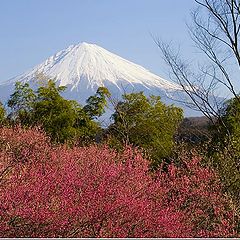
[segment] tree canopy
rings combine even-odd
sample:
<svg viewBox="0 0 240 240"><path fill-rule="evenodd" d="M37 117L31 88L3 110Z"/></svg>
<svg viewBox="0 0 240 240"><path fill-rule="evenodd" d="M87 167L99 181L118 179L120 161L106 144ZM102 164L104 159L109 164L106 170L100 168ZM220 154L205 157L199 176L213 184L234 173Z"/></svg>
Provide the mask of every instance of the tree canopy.
<svg viewBox="0 0 240 240"><path fill-rule="evenodd" d="M168 106L161 102L160 97L154 96L147 97L141 92L139 93L123 94L123 101L118 103L115 109L115 113L112 115L114 123L109 128L110 135L113 136L112 141L116 143L119 142L141 147L147 151L155 162L156 163L170 154L174 143L174 135L177 129L177 128L183 117L183 110L172 105Z"/></svg>
<svg viewBox="0 0 240 240"><path fill-rule="evenodd" d="M5 110L1 102L0 103L0 126L2 124L5 118L5 114L6 114Z"/></svg>
<svg viewBox="0 0 240 240"><path fill-rule="evenodd" d="M100 116L104 113L104 108L107 103L105 97L110 94L106 88L100 87L94 96L90 96L87 100L87 104L83 107L75 101L65 99L60 95L67 88L63 86L56 86L56 83L50 79L47 83L39 87L35 91L30 87L28 83L23 83L17 82L15 86L15 91L9 98L8 105L11 109L10 117L12 118L14 122L19 122L25 126L41 125L54 141L59 142L63 142L71 140L89 141L93 140L96 135L101 129L98 123L92 120Z"/></svg>

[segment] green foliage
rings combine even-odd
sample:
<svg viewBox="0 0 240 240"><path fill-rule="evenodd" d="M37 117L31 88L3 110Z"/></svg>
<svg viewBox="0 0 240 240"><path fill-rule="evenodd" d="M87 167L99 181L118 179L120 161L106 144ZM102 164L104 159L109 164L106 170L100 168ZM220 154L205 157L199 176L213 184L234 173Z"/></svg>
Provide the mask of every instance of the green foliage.
<svg viewBox="0 0 240 240"><path fill-rule="evenodd" d="M29 84L16 83L15 91L11 96L8 105L12 110L10 116L14 122L19 122L24 126L41 125L44 129L51 137L53 141L61 143L78 140L82 143L88 143L94 140L96 135L101 129L98 123L92 120L103 113L106 102L105 96L109 95L108 89L103 88L99 88L94 96L89 98L85 107L80 106L76 101L64 99L60 94L67 88L63 86L56 86L55 81L50 79L47 83L41 86L35 91L29 87Z"/></svg>
<svg viewBox="0 0 240 240"><path fill-rule="evenodd" d="M78 131L78 135L79 143L89 144L96 140L96 136L102 131L102 129L99 124L91 119L86 113L83 108L82 108L78 110L78 113L74 126Z"/></svg>
<svg viewBox="0 0 240 240"><path fill-rule="evenodd" d="M2 125L5 119L6 112L1 102L0 103L0 125Z"/></svg>
<svg viewBox="0 0 240 240"><path fill-rule="evenodd" d="M137 93L127 94L123 95L123 101L117 104L113 117L114 123L109 128L111 142L114 146L120 143L134 144L132 145L141 147L146 150L153 160L156 165L161 162L163 158L168 157L171 153L174 142L174 135L177 129L177 128L183 117L183 113L181 109L173 106L167 106L160 101L160 97L152 96L148 98L141 92Z"/></svg>
<svg viewBox="0 0 240 240"><path fill-rule="evenodd" d="M209 151L212 163L212 164L218 171L220 175L225 186L226 191L230 193L237 201L239 201L240 191L240 135L240 103L239 99L234 98L226 102L225 106L222 110L221 114L222 114L221 118L217 121L213 129L214 135L212 143Z"/></svg>
<svg viewBox="0 0 240 240"><path fill-rule="evenodd" d="M12 110L10 116L12 118L16 121L21 123L21 124L25 125L29 124L30 120L30 117L29 112L32 110L33 104L36 98L36 96L34 92L30 87L28 83L15 82L15 90L13 94L11 94L10 99L9 99L7 104L11 109Z"/></svg>
<svg viewBox="0 0 240 240"><path fill-rule="evenodd" d="M224 135L225 134L226 136L226 128L230 134L232 138L237 142L233 143L239 147L240 147L240 105L240 99L232 98L234 99L229 100L226 105L227 105L225 111L224 111L222 119L225 124L225 132L223 128L222 130Z"/></svg>
<svg viewBox="0 0 240 240"><path fill-rule="evenodd" d="M66 88L61 86L57 88L55 84L51 79L46 86L42 86L38 88L37 92L37 96L35 101L33 104L33 108L31 112L32 118L32 123L42 125L45 130L55 141L60 142L64 142L65 140L74 138L76 135L76 131L73 126L75 122L76 116L77 118L77 113L76 109L77 105L75 102L64 99L60 94Z"/></svg>
<svg viewBox="0 0 240 240"><path fill-rule="evenodd" d="M110 93L107 88L103 87L99 87L95 95L88 98L86 102L87 103L83 108L87 115L92 119L98 117L99 117L104 113L104 109L107 103L106 97L110 97Z"/></svg>

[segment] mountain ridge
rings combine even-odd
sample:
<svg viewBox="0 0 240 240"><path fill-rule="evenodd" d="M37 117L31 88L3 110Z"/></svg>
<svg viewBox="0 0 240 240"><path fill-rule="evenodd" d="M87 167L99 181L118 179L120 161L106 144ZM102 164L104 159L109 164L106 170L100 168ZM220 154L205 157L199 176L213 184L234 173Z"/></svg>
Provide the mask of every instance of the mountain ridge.
<svg viewBox="0 0 240 240"><path fill-rule="evenodd" d="M63 94L65 98L76 100L82 104L84 104L87 98L95 93L98 87L103 86L108 88L114 98L120 100L123 93L127 93L143 91L147 96L152 95L159 95L166 104L175 104L183 108L185 107L170 99L173 95L182 97L184 94L182 88L177 84L166 80L153 73L141 66L125 59L95 44L90 44L83 42L83 43L72 45L62 50L51 56L44 61L23 74L19 75L0 85L0 95L4 98L9 97L14 89L14 83L17 81L24 82L28 82L33 86L36 79L36 75L40 73L47 77L54 79L59 86L66 86L67 90Z"/></svg>
<svg viewBox="0 0 240 240"><path fill-rule="evenodd" d="M88 87L92 87L95 85L100 86L104 85L104 81L109 81L119 87L118 82L125 81L129 83L135 83L144 85L146 87L150 86L159 87L168 90L180 90L180 86L174 83L168 81L152 73L148 70L141 66L131 62L94 44L90 44L83 42L83 43L72 45L65 49L60 51L46 59L43 63L39 64L26 73L24 73L10 80L13 81L28 81L34 78L35 72L40 72L52 78L56 77L56 81L58 81L60 85L72 85L72 89L77 88L80 83L81 77L85 78L90 82Z"/></svg>

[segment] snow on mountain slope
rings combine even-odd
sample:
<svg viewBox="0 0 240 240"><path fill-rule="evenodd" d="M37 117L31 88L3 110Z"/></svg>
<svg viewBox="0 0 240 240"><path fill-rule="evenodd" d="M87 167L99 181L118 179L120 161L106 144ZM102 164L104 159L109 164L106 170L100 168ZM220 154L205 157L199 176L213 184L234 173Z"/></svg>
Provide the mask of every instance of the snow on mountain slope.
<svg viewBox="0 0 240 240"><path fill-rule="evenodd" d="M99 86L104 86L108 88L115 100L120 100L123 93L144 91L145 95L159 95L165 103L169 104L173 103L183 108L184 106L170 99L172 97L176 95L178 99L184 97L184 94L180 86L164 79L154 74L142 67L112 53L94 44L88 44L84 42L76 45L72 45L50 57L45 61L23 74L9 80L3 84L0 84L0 101L6 102L10 95L14 89L14 83L17 81L28 82L33 86L35 83L37 73L42 73L46 76L56 80L58 86L66 86L67 88L63 95L67 98L76 100L83 104L88 97L94 94ZM189 116L188 111L185 107L185 113Z"/></svg>
<svg viewBox="0 0 240 240"><path fill-rule="evenodd" d="M65 49L50 57L44 62L38 65L28 72L11 80L14 81L27 81L32 80L37 72L41 72L45 75L54 78L55 76L59 85L71 86L71 89L81 89L81 80L84 79L87 81L87 88L94 88L94 86L103 86L106 81L107 81L121 89L120 83L125 82L132 85L136 84L140 84L146 87L156 87L169 90L180 90L180 87L176 84L163 79L140 66L122 58L94 44L88 44L84 42L77 45L73 45Z"/></svg>

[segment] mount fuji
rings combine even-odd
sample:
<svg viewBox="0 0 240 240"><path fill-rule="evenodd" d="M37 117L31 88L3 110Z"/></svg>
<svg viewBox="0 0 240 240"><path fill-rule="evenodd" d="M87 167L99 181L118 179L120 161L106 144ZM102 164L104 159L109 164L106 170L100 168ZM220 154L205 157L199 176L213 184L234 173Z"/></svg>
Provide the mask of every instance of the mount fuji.
<svg viewBox="0 0 240 240"><path fill-rule="evenodd" d="M181 87L175 83L166 80L156 75L139 65L135 64L100 47L94 44L89 44L84 42L76 45L72 45L50 57L42 63L36 66L29 71L11 79L0 85L0 100L5 102L13 91L15 82L17 81L24 82L28 82L33 85L36 80L36 75L40 73L55 80L58 86L66 86L67 88L64 94L65 98L77 100L82 104L84 104L87 98L95 93L98 87L103 86L108 88L114 99L120 100L123 93L143 91L147 95L159 95L164 102L168 104L175 103L168 97L175 93L180 93L179 96L184 94ZM180 105L176 102L178 106ZM185 111L187 115L189 114Z"/></svg>

